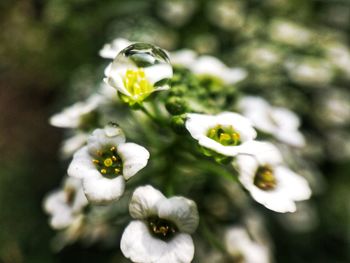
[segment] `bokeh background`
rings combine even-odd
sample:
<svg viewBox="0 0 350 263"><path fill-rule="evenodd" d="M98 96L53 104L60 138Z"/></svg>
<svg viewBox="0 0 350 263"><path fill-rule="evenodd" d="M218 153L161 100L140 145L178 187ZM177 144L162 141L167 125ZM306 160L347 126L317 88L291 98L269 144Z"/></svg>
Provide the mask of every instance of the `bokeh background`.
<svg viewBox="0 0 350 263"><path fill-rule="evenodd" d="M350 31L350 2L346 0L241 0L210 1L200 0L139 0L16 0L1 0L0 5L0 262L9 263L32 262L118 262L115 255L119 248L117 243L115 250L107 250L98 245L85 246L81 244L70 245L58 253L51 252L50 243L55 233L49 228L47 215L42 211L42 200L46 193L58 186L66 170L67 162L60 159L59 148L64 135L63 131L49 126L48 118L63 107L88 96L101 80L106 62L98 56L99 49L107 42L117 37L124 37L134 40L152 42L168 50L191 48L202 54L212 54L220 57L229 65L244 66L250 69L250 79L245 86L248 91L262 94L276 104L286 105L302 115L304 128L317 138L315 150L319 154L314 164L322 175L315 178L321 190L311 200L316 214L317 225L307 231L293 231L281 224L278 216L271 212L265 212L269 220L268 229L272 234L275 247L275 262L350 262L350 148L349 121L339 126L321 122L330 113L323 113L322 102L333 89L345 94L340 119L350 115L349 97L350 81L342 76L324 80L322 70L319 74L320 81L305 83L288 78L288 74L279 66L272 68L252 67L248 62L244 47L261 43L272 45L278 41L271 36L270 24L281 19L297 22L316 36L315 41L310 45L275 46L287 57L319 59L323 55L319 48L326 43L325 34L334 35L347 45ZM289 93L298 99L288 102ZM336 138L329 143L328 134Z"/></svg>

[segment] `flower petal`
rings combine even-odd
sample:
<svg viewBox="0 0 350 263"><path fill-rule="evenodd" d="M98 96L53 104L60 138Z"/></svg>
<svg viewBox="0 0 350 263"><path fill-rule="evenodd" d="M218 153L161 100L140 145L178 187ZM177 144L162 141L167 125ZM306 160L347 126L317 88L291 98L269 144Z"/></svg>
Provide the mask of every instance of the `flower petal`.
<svg viewBox="0 0 350 263"><path fill-rule="evenodd" d="M148 160L150 156L149 152L143 147L134 143L125 143L120 145L117 149L118 153L120 156L123 162L123 175L126 181L147 165Z"/></svg>
<svg viewBox="0 0 350 263"><path fill-rule="evenodd" d="M191 234L197 229L199 221L199 217L197 207L195 202L186 198L182 197L173 197L171 198L162 200L159 204L158 216L161 218L166 219L176 224L179 230L186 233Z"/></svg>
<svg viewBox="0 0 350 263"><path fill-rule="evenodd" d="M152 263L159 262L159 259L163 254L167 253L168 248L168 244L164 241L160 239L155 238L151 236L147 227L142 221L135 220L130 223L126 228L122 236L120 246L121 250L125 257L129 258L132 262L148 263Z"/></svg>
<svg viewBox="0 0 350 263"><path fill-rule="evenodd" d="M194 253L194 247L192 239L189 234L178 234L168 241L164 241L154 237L150 234L146 224L137 220L130 223L125 230L122 236L120 247L123 254L134 262L147 263L189 263L193 259Z"/></svg>
<svg viewBox="0 0 350 263"><path fill-rule="evenodd" d="M158 208L157 206L159 202L165 199L164 195L161 192L149 185L146 186L138 187L134 192L131 199L129 206L129 211L131 216L136 219L144 219L150 216L158 215Z"/></svg>
<svg viewBox="0 0 350 263"><path fill-rule="evenodd" d="M67 171L68 175L73 177L80 178L85 178L89 176L94 176L98 172L92 161L92 157L89 155L87 146L84 146L84 147L77 151L74 155L72 161L69 166Z"/></svg>
<svg viewBox="0 0 350 263"><path fill-rule="evenodd" d="M120 128L116 127L108 126L108 125L103 129L95 129L92 134L88 139L88 148L89 152L92 156L96 155L98 151L104 150L107 147L113 146L117 146L125 142L125 136L123 132Z"/></svg>
<svg viewBox="0 0 350 263"><path fill-rule="evenodd" d="M124 192L125 186L125 182L122 176L117 177L112 179L106 178L99 174L100 175L90 177L83 180L83 188L87 198L90 202L97 203L107 203L112 201L117 200L121 197Z"/></svg>

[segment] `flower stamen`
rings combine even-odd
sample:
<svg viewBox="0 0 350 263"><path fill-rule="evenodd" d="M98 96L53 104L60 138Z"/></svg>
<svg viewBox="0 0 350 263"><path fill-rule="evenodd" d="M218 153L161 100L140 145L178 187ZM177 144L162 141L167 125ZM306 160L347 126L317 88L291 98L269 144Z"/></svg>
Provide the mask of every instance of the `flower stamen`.
<svg viewBox="0 0 350 263"><path fill-rule="evenodd" d="M154 89L154 87L147 79L143 68L140 68L135 70L133 69L127 69L124 79L123 78L124 85L133 98L137 100L139 99L142 100L148 96Z"/></svg>
<svg viewBox="0 0 350 263"><path fill-rule="evenodd" d="M96 154L97 158L93 159L92 161L100 172L100 173L106 177L110 177L113 178L116 176L121 174L122 168L122 161L118 154L117 153L117 149L114 145L107 150L105 151L97 151Z"/></svg>
<svg viewBox="0 0 350 263"><path fill-rule="evenodd" d="M266 166L260 166L256 172L254 179L254 184L258 187L263 190L271 190L275 189L277 183L276 179L274 175L273 169L269 166L265 165Z"/></svg>
<svg viewBox="0 0 350 263"><path fill-rule="evenodd" d="M156 217L152 217L148 219L148 224L150 232L155 236L161 239L168 239L174 236L174 234L178 231L176 225L171 222L167 220Z"/></svg>
<svg viewBox="0 0 350 263"><path fill-rule="evenodd" d="M235 130L233 126L229 125L229 126L216 125L218 126L212 128L208 130L207 135L208 137L225 146L235 146L240 144L241 143L240 138L240 134Z"/></svg>

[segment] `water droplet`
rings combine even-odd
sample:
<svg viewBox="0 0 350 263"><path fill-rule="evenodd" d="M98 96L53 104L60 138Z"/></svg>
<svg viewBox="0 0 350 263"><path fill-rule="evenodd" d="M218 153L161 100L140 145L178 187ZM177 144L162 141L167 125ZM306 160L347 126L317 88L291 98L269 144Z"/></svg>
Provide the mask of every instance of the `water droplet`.
<svg viewBox="0 0 350 263"><path fill-rule="evenodd" d="M173 75L173 70L166 52L160 48L150 44L144 43L134 43L121 51L114 60L107 72L107 83L115 88L130 100L134 102L140 102L150 95L153 91L165 89L169 89L169 82Z"/></svg>

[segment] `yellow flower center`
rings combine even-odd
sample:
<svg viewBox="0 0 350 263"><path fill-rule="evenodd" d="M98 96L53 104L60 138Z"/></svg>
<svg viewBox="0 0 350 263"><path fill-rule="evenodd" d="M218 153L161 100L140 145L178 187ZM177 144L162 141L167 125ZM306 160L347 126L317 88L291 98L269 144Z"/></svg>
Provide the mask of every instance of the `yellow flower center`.
<svg viewBox="0 0 350 263"><path fill-rule="evenodd" d="M135 101L141 101L148 97L150 93L154 90L154 87L149 81L146 77L145 73L143 68L142 68L135 69L128 69L123 80L124 85Z"/></svg>
<svg viewBox="0 0 350 263"><path fill-rule="evenodd" d="M117 150L114 146L105 151L98 151L96 154L96 158L92 160L99 172L106 177L114 178L115 177L121 174L123 164L121 159L117 153Z"/></svg>
<svg viewBox="0 0 350 263"><path fill-rule="evenodd" d="M240 135L231 125L227 126L217 125L217 126L208 130L207 135L209 138L214 140L225 146L235 146L240 144L241 143L240 139Z"/></svg>
<svg viewBox="0 0 350 263"><path fill-rule="evenodd" d="M270 166L266 165L264 166L260 166L256 172L254 179L254 184L258 187L263 190L271 190L275 189L277 183L273 170Z"/></svg>

